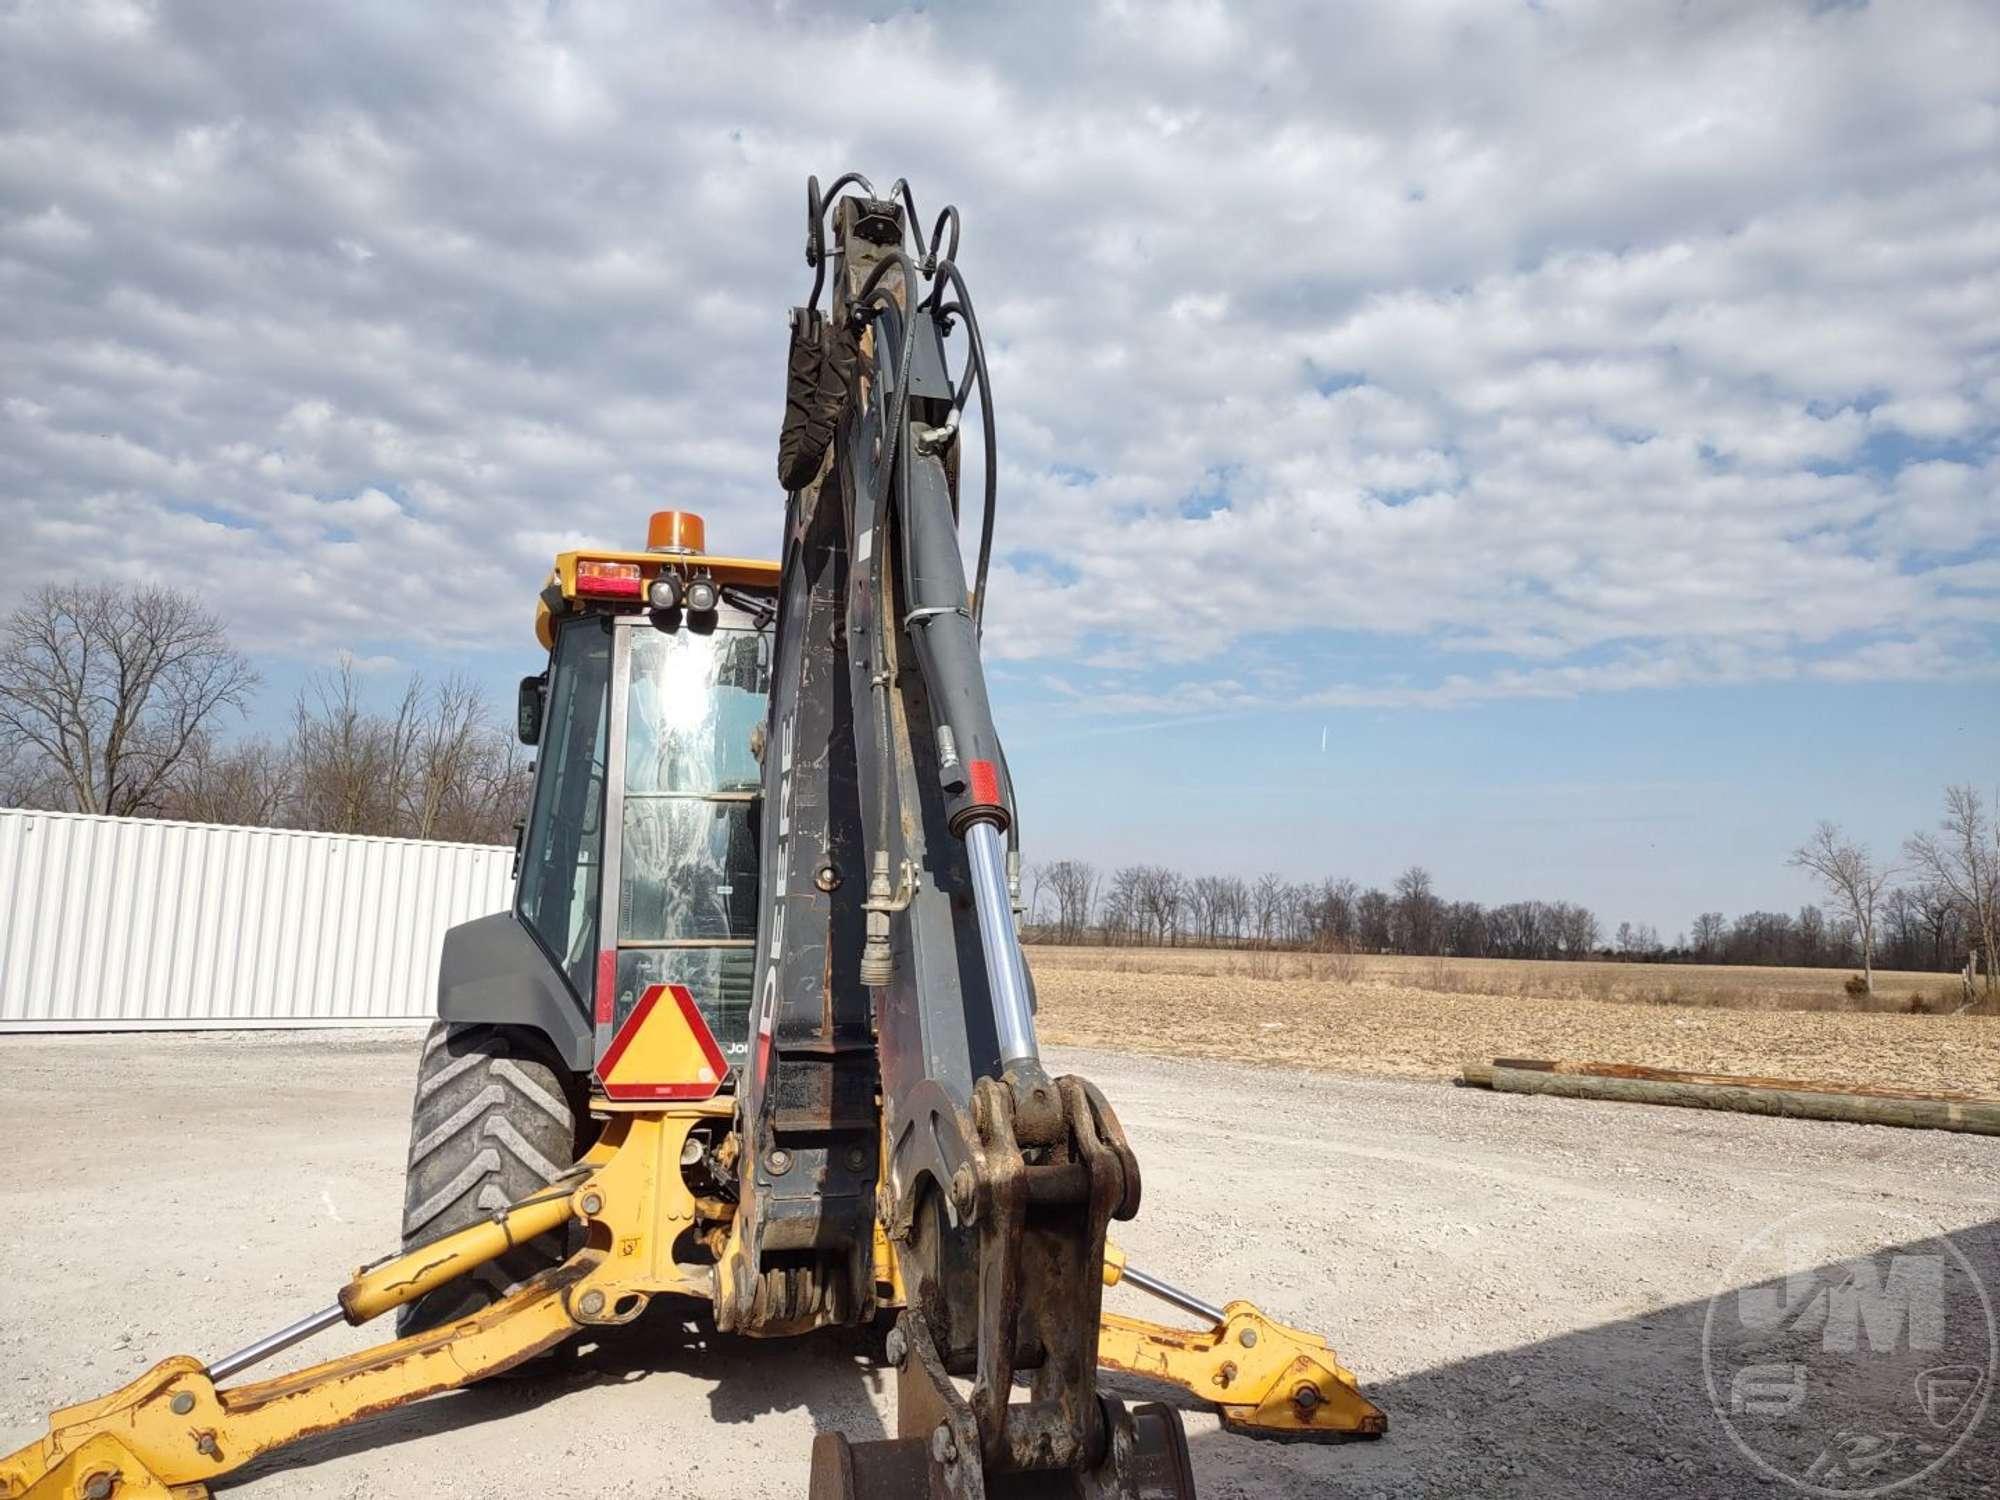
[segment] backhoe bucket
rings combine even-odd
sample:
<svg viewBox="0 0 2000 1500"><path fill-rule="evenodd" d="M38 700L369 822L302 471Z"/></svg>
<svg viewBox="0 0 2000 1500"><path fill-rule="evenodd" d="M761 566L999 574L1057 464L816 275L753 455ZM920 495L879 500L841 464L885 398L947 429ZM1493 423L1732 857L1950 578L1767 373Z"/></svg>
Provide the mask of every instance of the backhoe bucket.
<svg viewBox="0 0 2000 1500"><path fill-rule="evenodd" d="M1147 1403L1128 1409L1108 1399L1104 1404L1111 1443L1099 1472L1051 1471L982 1474L977 1462L967 1462L946 1435L852 1442L839 1432L819 1433L813 1445L809 1500L1090 1500L1102 1496L1128 1500L1197 1500L1181 1413L1164 1403Z"/></svg>

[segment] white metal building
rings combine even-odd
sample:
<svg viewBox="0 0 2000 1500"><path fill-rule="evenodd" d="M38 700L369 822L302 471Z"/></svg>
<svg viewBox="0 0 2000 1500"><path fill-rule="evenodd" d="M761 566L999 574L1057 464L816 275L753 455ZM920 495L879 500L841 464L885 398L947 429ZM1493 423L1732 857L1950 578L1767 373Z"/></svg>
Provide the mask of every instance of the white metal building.
<svg viewBox="0 0 2000 1500"><path fill-rule="evenodd" d="M512 897L511 848L0 809L0 1031L411 1024L434 1015L436 974L443 934L450 925L506 908Z"/></svg>

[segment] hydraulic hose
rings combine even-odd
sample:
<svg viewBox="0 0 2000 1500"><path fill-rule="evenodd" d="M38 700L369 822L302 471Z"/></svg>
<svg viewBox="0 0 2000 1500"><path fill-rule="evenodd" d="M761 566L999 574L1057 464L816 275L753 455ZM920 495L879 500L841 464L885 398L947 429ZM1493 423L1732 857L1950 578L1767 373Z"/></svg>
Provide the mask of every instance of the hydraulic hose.
<svg viewBox="0 0 2000 1500"><path fill-rule="evenodd" d="M850 186L857 186L872 197L874 190L866 177L857 172L847 172L835 180L831 187L822 195L816 175L807 177L808 230L806 260L815 273L812 289L806 304L808 310L815 308L825 280L824 224L826 215L843 190Z"/></svg>
<svg viewBox="0 0 2000 1500"><path fill-rule="evenodd" d="M997 512L997 454L994 413L986 354L975 311L961 273L949 258L938 266L936 298L948 282L955 294L950 309L964 319L968 342L967 365L953 404L962 411L976 383L979 401L984 459L984 477L980 537L972 593L971 614L976 631L983 629L983 615Z"/></svg>

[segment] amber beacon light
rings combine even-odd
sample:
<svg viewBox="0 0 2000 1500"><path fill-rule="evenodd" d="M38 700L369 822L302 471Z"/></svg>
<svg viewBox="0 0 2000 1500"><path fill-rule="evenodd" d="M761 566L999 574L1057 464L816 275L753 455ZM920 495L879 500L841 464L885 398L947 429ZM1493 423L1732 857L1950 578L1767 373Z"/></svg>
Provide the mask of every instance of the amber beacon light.
<svg viewBox="0 0 2000 1500"><path fill-rule="evenodd" d="M699 554L705 551L705 529L702 517L693 513L675 510L653 512L648 522L647 551L660 553Z"/></svg>

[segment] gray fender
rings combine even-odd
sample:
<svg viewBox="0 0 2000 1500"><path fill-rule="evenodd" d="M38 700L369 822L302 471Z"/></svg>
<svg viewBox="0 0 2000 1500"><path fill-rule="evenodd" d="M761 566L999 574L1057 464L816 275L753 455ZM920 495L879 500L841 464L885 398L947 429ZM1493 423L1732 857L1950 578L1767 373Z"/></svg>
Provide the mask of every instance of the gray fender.
<svg viewBox="0 0 2000 1500"><path fill-rule="evenodd" d="M445 935L439 972L438 1015L444 1021L529 1026L542 1032L573 1071L587 1072L595 1063L594 1033L586 1015L557 968L512 912L502 912L452 927Z"/></svg>

